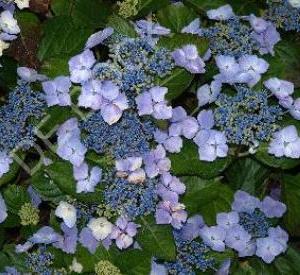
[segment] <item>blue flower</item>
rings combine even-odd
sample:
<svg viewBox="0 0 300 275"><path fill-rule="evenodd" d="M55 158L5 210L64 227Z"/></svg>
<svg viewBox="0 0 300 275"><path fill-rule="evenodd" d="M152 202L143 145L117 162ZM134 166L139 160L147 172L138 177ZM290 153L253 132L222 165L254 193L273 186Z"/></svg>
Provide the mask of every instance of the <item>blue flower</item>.
<svg viewBox="0 0 300 275"><path fill-rule="evenodd" d="M269 20L274 22L276 26L281 28L287 31L291 31L294 30L298 32L300 31L300 9L291 5L292 1L285 0L279 1L269 0L271 1L267 1L268 7L266 17Z"/></svg>
<svg viewBox="0 0 300 275"><path fill-rule="evenodd" d="M35 141L34 126L31 124L33 119L38 119L43 113L46 106L45 103L44 96L39 92L33 91L28 84L22 83L9 94L8 103L0 108L0 151L9 152L15 148L27 149L31 147Z"/></svg>
<svg viewBox="0 0 300 275"><path fill-rule="evenodd" d="M240 57L246 54L252 54L258 51L260 47L259 43L252 36L253 29L241 20L238 16L234 16L230 14L230 18L227 18L228 20L217 22L211 27L203 30L203 35L209 39L210 44L210 48L213 55L227 55L235 57Z"/></svg>
<svg viewBox="0 0 300 275"><path fill-rule="evenodd" d="M126 111L118 122L112 125L108 125L103 119L100 112L96 112L85 121L81 123L80 127L86 134L83 139L84 144L90 149L94 150L98 153L109 153L119 159L120 158L134 156L140 156L150 151L150 146L149 141L153 139L153 135L154 127L150 121L144 121L139 118L138 115L130 111Z"/></svg>
<svg viewBox="0 0 300 275"><path fill-rule="evenodd" d="M128 217L133 218L144 215L154 212L157 201L157 196L156 192L157 180L153 179L148 179L142 184L129 183L126 179L116 178L113 182L106 185L104 193L105 201L111 208Z"/></svg>
<svg viewBox="0 0 300 275"><path fill-rule="evenodd" d="M236 86L237 92L236 96L230 96L223 94L219 96L216 102L218 106L214 112L216 126L220 128L225 134L229 143L249 145L254 144L260 141L269 141L277 128L277 120L281 119L283 113L281 108L279 106L268 104L268 94L266 90L258 91L254 91L244 86Z"/></svg>

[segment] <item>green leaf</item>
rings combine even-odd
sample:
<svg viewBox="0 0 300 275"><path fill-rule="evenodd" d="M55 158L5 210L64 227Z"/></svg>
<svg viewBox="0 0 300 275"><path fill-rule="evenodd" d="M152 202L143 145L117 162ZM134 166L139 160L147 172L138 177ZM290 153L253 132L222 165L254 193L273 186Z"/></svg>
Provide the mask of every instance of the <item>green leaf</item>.
<svg viewBox="0 0 300 275"><path fill-rule="evenodd" d="M118 249L113 245L107 251L101 244L97 249L95 253L92 258L88 250L79 245L77 248L76 257L79 263L84 263L83 268L83 272L94 272L94 268L97 263L102 260L108 261L120 269L121 273L125 275L132 275L149 274L151 265L151 255L146 253L142 250L129 248L129 249L122 251Z"/></svg>
<svg viewBox="0 0 300 275"><path fill-rule="evenodd" d="M99 250L102 249L100 250L104 249L101 244L100 248L99 246L95 254L91 257L91 255L89 251L81 245L79 244L76 249L76 258L79 263L84 263L83 266L83 272L93 272L94 270L95 265L99 260L100 262L99 255ZM104 257L101 257L101 260L104 260Z"/></svg>
<svg viewBox="0 0 300 275"><path fill-rule="evenodd" d="M5 228L11 229L9 228L15 228L19 226L20 226L20 217L18 215L12 214L10 213L3 223L0 225L3 226Z"/></svg>
<svg viewBox="0 0 300 275"><path fill-rule="evenodd" d="M285 254L277 258L274 262L274 264L280 275L281 274L295 274L299 273L300 267L300 256L299 251L297 251L293 248L291 247L290 246Z"/></svg>
<svg viewBox="0 0 300 275"><path fill-rule="evenodd" d="M70 266L72 264L73 256L72 254L67 254L63 252L63 251L52 246L51 246L47 248L47 252L48 250L54 257L53 263L52 266L55 267L59 268L66 267ZM85 262L80 262L83 263Z"/></svg>
<svg viewBox="0 0 300 275"><path fill-rule="evenodd" d="M157 44L158 46L166 48L170 50L176 50L174 49L180 48L188 44L193 44L197 47L199 55L202 56L205 54L209 47L209 43L207 39L195 35L189 34L175 34L170 37L161 37Z"/></svg>
<svg viewBox="0 0 300 275"><path fill-rule="evenodd" d="M24 253L20 254L15 252L15 244L8 244L4 246L2 250L8 258L9 260L9 266L14 266L21 274L25 274L28 269L26 263L26 254Z"/></svg>
<svg viewBox="0 0 300 275"><path fill-rule="evenodd" d="M69 58L64 56L58 56L44 61L41 68L41 73L46 75L50 78L54 78L58 76L64 75L68 75L69 73L69 69L68 64Z"/></svg>
<svg viewBox="0 0 300 275"><path fill-rule="evenodd" d="M30 198L27 192L25 187L13 184L14 185L9 185L4 191L3 195L8 211L13 214L18 215L18 213L24 203L29 202L30 202Z"/></svg>
<svg viewBox="0 0 300 275"><path fill-rule="evenodd" d="M212 178L217 176L223 171L227 168L231 161L230 157L224 158L219 158L213 162L200 161L198 152L197 147L192 141L185 141L182 149L180 153L174 154L170 154L169 157L172 163L172 171L175 175L180 176L199 176L203 178Z"/></svg>
<svg viewBox="0 0 300 275"><path fill-rule="evenodd" d="M130 37L136 37L137 35L134 29L133 25L132 25L126 20L119 16L114 14L109 17L107 26L112 27L115 31L116 32L122 35L124 35Z"/></svg>
<svg viewBox="0 0 300 275"><path fill-rule="evenodd" d="M261 259L254 258L250 258L244 261L239 262L235 261L231 269L231 274L236 275L258 275L256 274L266 275L283 274L281 275L290 274L295 274L295 275L299 273L300 264L300 254L293 247L289 247L286 253L277 257L272 263L273 264L268 264L264 263Z"/></svg>
<svg viewBox="0 0 300 275"><path fill-rule="evenodd" d="M91 164L100 166L100 167L108 169L112 169L114 167L115 163L114 159L111 156L107 155L102 155L98 154L94 151L88 151L88 152L86 155L86 160L87 160L92 163Z"/></svg>
<svg viewBox="0 0 300 275"><path fill-rule="evenodd" d="M32 28L39 28L40 26L40 21L38 17L34 13L26 11L21 11L23 12L19 12L16 14L16 18L20 27L22 35L32 31Z"/></svg>
<svg viewBox="0 0 300 275"><path fill-rule="evenodd" d="M216 224L216 217L217 213L222 212L226 212L230 211L233 198L233 191L227 186L218 181L212 180L205 180L198 177L182 177L181 179L186 186L186 192L183 197L182 201L185 205L189 215L200 214L204 217L205 222L210 225Z"/></svg>
<svg viewBox="0 0 300 275"><path fill-rule="evenodd" d="M4 268L7 266L9 266L10 262L8 256L2 251L0 251L0 271L3 272L4 272Z"/></svg>
<svg viewBox="0 0 300 275"><path fill-rule="evenodd" d="M108 16L110 12L110 7L108 3L104 1L100 0L88 0L90 1L82 0L51 0L51 8L57 17L58 16L65 15L69 16L73 18L75 24L79 26L86 26L93 29L104 27Z"/></svg>
<svg viewBox="0 0 300 275"><path fill-rule="evenodd" d="M120 252L117 248L113 248L109 250L109 251L111 259L111 262L120 269L121 273L125 275L133 275L150 274L151 264L151 255L146 253L145 251L142 251L138 249L130 249Z"/></svg>
<svg viewBox="0 0 300 275"><path fill-rule="evenodd" d="M259 195L261 191L259 187L262 186L264 181L269 174L269 170L264 166L257 161L251 158L241 158L236 161L227 169L225 173L231 188L234 190L239 190L237 189L243 190L253 195Z"/></svg>
<svg viewBox="0 0 300 275"><path fill-rule="evenodd" d="M293 82L295 85L295 87L300 87L300 78L299 80L300 66L298 60L300 53L300 42L297 40L295 40L293 35L288 35L278 43L275 47L275 52L274 56L267 56L266 60L270 65L268 70L262 77L262 79L258 85L260 87L262 87L264 81L272 77L275 77Z"/></svg>
<svg viewBox="0 0 300 275"><path fill-rule="evenodd" d="M238 262L239 261L235 261L231 267L231 273L229 274L238 275L258 275L256 274L265 275L269 275L276 274L273 265L269 265L265 264L262 260L255 258L250 258L250 260Z"/></svg>
<svg viewBox="0 0 300 275"><path fill-rule="evenodd" d="M42 139L47 139L53 135L57 130L60 125L68 119L74 116L75 116L71 109L72 108L66 107L57 106L53 106L49 108L48 107L46 113L42 120L41 120L37 126L37 128L39 131L38 136Z"/></svg>
<svg viewBox="0 0 300 275"><path fill-rule="evenodd" d="M93 28L93 29L105 27L108 17L110 13L110 5L112 5L100 0L88 0L90 1L82 0L76 0L73 8L72 17L74 18L74 22L78 25L85 25L85 26Z"/></svg>
<svg viewBox="0 0 300 275"><path fill-rule="evenodd" d="M81 201L89 203L102 203L103 196L101 188L104 187L99 183L94 192L90 193L82 193L76 194L76 183L73 176L73 170L72 166L69 162L63 161L57 161L44 169L50 177L62 192L71 196Z"/></svg>
<svg viewBox="0 0 300 275"><path fill-rule="evenodd" d="M196 10L203 13L211 9L215 9L218 8L223 5L228 4L228 2L224 0L212 0L214 1L208 0L183 0L184 4L191 7Z"/></svg>
<svg viewBox="0 0 300 275"><path fill-rule="evenodd" d="M156 257L160 259L169 260L174 260L176 255L175 245L171 226L167 225L157 225L153 216L148 216L146 217L142 217L138 222L141 226L138 233L137 237L137 241L141 247L146 253Z"/></svg>
<svg viewBox="0 0 300 275"><path fill-rule="evenodd" d="M72 13L72 9L74 5L74 0L52 0L51 3L51 8L54 13L56 16L63 15L69 15Z"/></svg>
<svg viewBox="0 0 300 275"><path fill-rule="evenodd" d="M144 17L148 15L149 14L161 9L169 4L169 1L167 0L140 0L138 4L138 17Z"/></svg>
<svg viewBox="0 0 300 275"><path fill-rule="evenodd" d="M249 0L245 1L229 0L212 0L214 1L208 0L183 0L183 1L187 6L191 7L197 11L202 13L206 15L206 12L211 9L215 9L227 4L231 5L233 9L235 14L244 15L246 15L252 13L257 15L258 17L260 14L260 10L265 9L264 2L259 0Z"/></svg>
<svg viewBox="0 0 300 275"><path fill-rule="evenodd" d="M59 16L50 19L45 22L43 26L43 37L39 47L38 54L38 58L42 61L55 57L61 56L70 57L80 52L83 48L88 37L92 34L92 30L84 27L78 26L74 23L71 17L65 16Z"/></svg>
<svg viewBox="0 0 300 275"><path fill-rule="evenodd" d="M192 10L181 3L177 3L176 5L172 4L163 9L159 10L157 14L157 18L159 22L161 25L170 29L174 32L176 33L180 33L183 27L187 26L190 22L197 18L197 14Z"/></svg>
<svg viewBox="0 0 300 275"><path fill-rule="evenodd" d="M157 80L157 85L168 88L168 92L166 96L167 100L172 100L178 97L179 96L188 88L192 81L194 77L193 75L184 69L180 68L175 68L171 73L171 74L164 78L163 79L159 78Z"/></svg>
<svg viewBox="0 0 300 275"><path fill-rule="evenodd" d="M284 223L286 227L290 234L300 236L300 209L299 205L300 199L300 174L294 176L285 174L283 177L282 184L283 182L283 201L286 205L287 207L287 211L284 216Z"/></svg>
<svg viewBox="0 0 300 275"><path fill-rule="evenodd" d="M43 200L48 201L59 202L64 196L64 195L61 191L56 185L49 177L49 176L42 171L39 171L32 176L31 181L33 187L38 193L42 198Z"/></svg>
<svg viewBox="0 0 300 275"><path fill-rule="evenodd" d="M17 76L16 72L17 68L17 63L14 59L7 56L2 56L1 59L1 64L3 67L4 68L0 69L0 86L4 89L12 89L16 86L17 80Z"/></svg>
<svg viewBox="0 0 300 275"><path fill-rule="evenodd" d="M295 167L300 164L300 160L298 159L293 159L285 157L282 157L278 158L268 153L268 144L264 143L259 146L257 153L255 154L255 158L264 164L270 167L276 168L287 169L291 169Z"/></svg>
<svg viewBox="0 0 300 275"><path fill-rule="evenodd" d="M8 172L3 175L0 179L0 186L4 185L12 181L17 177L18 173L19 172L21 167L20 167L19 163L14 160L12 164L11 164ZM22 159L24 158L23 156Z"/></svg>

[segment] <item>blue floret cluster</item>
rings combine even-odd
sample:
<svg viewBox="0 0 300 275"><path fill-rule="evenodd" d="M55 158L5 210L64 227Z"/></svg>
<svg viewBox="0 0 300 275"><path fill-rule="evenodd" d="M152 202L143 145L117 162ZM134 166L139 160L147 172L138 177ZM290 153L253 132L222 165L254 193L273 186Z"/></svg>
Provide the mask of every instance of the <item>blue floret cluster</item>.
<svg viewBox="0 0 300 275"><path fill-rule="evenodd" d="M298 86L282 73L277 77L272 69L278 45L285 35L284 31L299 31L300 1L294 0L267 1L267 9L260 15L237 15L229 4L204 12L202 2L195 4L206 19L202 22L189 6L179 1L173 1L155 15L153 20L139 19L139 9L148 10L148 2L144 7L139 0L125 0L113 4L114 13L108 16L106 27L89 36L82 50L66 61L69 71L64 75L46 76L31 68L17 67L17 86L8 94L6 102L0 109L0 231L4 237L0 241L0 275L40 274L45 275L83 274L110 275L151 275L244 274L245 270L255 274L252 262L259 263L263 270L275 270L280 264L300 257L290 244L299 223L293 221L299 196L300 137L298 133L300 116L300 102ZM7 50L6 39L15 39L20 30L13 16L14 4L27 7L27 1L0 1L0 50ZM52 128L46 136L39 136L39 127ZM25 160L15 159L14 152L21 149ZM55 17L62 7L58 3L50 13ZM77 8L82 4L79 0L70 10L70 15ZM43 71L51 70L43 63Z"/></svg>
<svg viewBox="0 0 300 275"><path fill-rule="evenodd" d="M1 118L0 119L0 131L1 135L0 144L0 151L4 151L8 152L14 149L29 149L33 144L35 140L34 127L33 120L40 118L46 108L46 102L44 96L41 92L33 91L29 85L25 83L20 83L10 94L6 105L2 106L0 109Z"/></svg>
<svg viewBox="0 0 300 275"><path fill-rule="evenodd" d="M268 93L266 90L258 91L254 91L247 87L240 86L236 86L237 92L235 96L228 96L224 94L219 96L216 102L217 107L214 112L215 119L217 127L224 131L227 138L230 143L248 145L255 144L258 142L269 141L274 133L278 128L278 120L282 117L283 111L281 107L277 105L269 105L268 100Z"/></svg>

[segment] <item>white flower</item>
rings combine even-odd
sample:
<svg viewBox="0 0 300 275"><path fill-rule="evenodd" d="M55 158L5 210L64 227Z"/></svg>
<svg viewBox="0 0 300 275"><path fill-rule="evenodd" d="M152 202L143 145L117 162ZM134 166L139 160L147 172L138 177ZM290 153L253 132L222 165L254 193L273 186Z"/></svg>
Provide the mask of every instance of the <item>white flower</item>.
<svg viewBox="0 0 300 275"><path fill-rule="evenodd" d="M7 33L12 35L17 34L20 32L20 29L18 25L16 20L14 19L13 15L10 11L6 10L2 12L0 16L0 26L3 31Z"/></svg>
<svg viewBox="0 0 300 275"><path fill-rule="evenodd" d="M9 171L10 166L13 162L13 160L11 156L6 152L5 151L1 151L0 154L0 178Z"/></svg>
<svg viewBox="0 0 300 275"><path fill-rule="evenodd" d="M72 205L66 202L62 201L61 201L55 211L55 215L60 218L62 218L65 224L70 228L72 228L76 223L76 208Z"/></svg>
<svg viewBox="0 0 300 275"><path fill-rule="evenodd" d="M300 8L300 0L288 0L289 4L293 7L296 8Z"/></svg>
<svg viewBox="0 0 300 275"><path fill-rule="evenodd" d="M5 202L5 201L2 196L0 192L0 223L1 223L6 219L8 215L7 212L7 208Z"/></svg>
<svg viewBox="0 0 300 275"><path fill-rule="evenodd" d="M83 268L82 264L78 262L76 258L73 258L72 264L69 268L71 272L80 273L82 273Z"/></svg>
<svg viewBox="0 0 300 275"><path fill-rule="evenodd" d="M222 6L216 9L212 9L208 11L207 10L207 15L209 19L216 20L227 20L235 16L234 11L233 13L232 7L228 4L223 6Z"/></svg>
<svg viewBox="0 0 300 275"><path fill-rule="evenodd" d="M9 43L7 43L2 40L0 40L0 56L2 56L4 50L8 48L9 47Z"/></svg>
<svg viewBox="0 0 300 275"><path fill-rule="evenodd" d="M146 177L145 171L141 168L142 164L142 158L140 157L129 157L126 159L121 159L116 161L116 168L118 172L117 175L120 177L127 177L128 182L133 183L141 183L145 181Z"/></svg>
<svg viewBox="0 0 300 275"><path fill-rule="evenodd" d="M99 240L103 240L108 237L108 235L112 232L113 226L113 224L109 222L106 218L102 217L96 219L94 218L90 220L87 226L91 229L93 235L99 242Z"/></svg>
<svg viewBox="0 0 300 275"><path fill-rule="evenodd" d="M15 3L18 7L20 9L28 8L29 6L29 4L30 0L14 0Z"/></svg>

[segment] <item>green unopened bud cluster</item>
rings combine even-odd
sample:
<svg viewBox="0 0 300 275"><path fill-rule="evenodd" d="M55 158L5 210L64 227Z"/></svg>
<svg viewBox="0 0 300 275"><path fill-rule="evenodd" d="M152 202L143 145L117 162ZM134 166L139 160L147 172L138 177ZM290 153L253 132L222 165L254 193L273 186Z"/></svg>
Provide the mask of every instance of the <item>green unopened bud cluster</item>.
<svg viewBox="0 0 300 275"><path fill-rule="evenodd" d="M28 225L37 225L39 221L39 209L35 207L30 203L24 203L18 213L19 216L21 220L21 224L25 226Z"/></svg>
<svg viewBox="0 0 300 275"><path fill-rule="evenodd" d="M119 10L118 14L124 18L128 18L137 15L138 11L138 7L137 9L138 4L138 0L125 0L121 2L118 2Z"/></svg>
<svg viewBox="0 0 300 275"><path fill-rule="evenodd" d="M106 260L100 260L95 266L95 273L98 275L122 275L119 269L110 262Z"/></svg>

